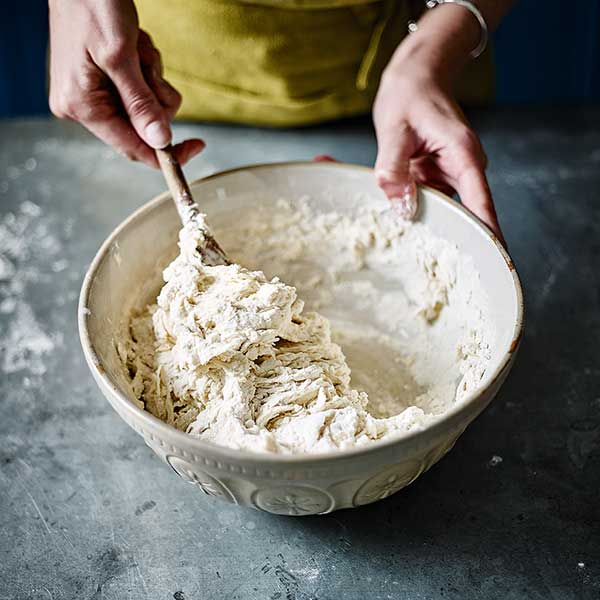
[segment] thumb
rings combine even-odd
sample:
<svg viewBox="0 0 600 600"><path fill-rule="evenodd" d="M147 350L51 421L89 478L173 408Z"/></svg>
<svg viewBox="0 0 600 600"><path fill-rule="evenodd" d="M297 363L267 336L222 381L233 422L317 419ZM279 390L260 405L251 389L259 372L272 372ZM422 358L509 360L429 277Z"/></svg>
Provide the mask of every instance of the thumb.
<svg viewBox="0 0 600 600"><path fill-rule="evenodd" d="M144 79L141 68L136 55L135 59L122 63L110 76L119 93L124 108L134 128L140 137L152 148L164 148L171 142L172 136L166 112L154 93Z"/></svg>
<svg viewBox="0 0 600 600"><path fill-rule="evenodd" d="M404 218L410 220L414 218L417 208L417 191L415 182L410 173L410 160L416 150L416 142L413 134L409 127L388 127L377 131L378 147L378 153L375 165L375 174L377 182L389 199L394 209Z"/></svg>

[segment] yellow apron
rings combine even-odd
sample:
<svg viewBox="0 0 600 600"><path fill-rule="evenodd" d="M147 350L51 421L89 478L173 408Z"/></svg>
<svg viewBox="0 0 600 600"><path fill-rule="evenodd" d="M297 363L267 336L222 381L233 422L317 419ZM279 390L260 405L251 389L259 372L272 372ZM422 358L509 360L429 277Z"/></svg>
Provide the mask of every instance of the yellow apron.
<svg viewBox="0 0 600 600"><path fill-rule="evenodd" d="M182 93L183 103L177 118L192 120L226 121L269 126L293 126L310 124L368 112L374 99L381 73L395 49L406 33L408 20L418 16L411 8L411 0L136 0L141 25L152 37L163 58L166 78ZM470 64L470 80L476 82L460 90L461 99L470 103L482 103L491 97L493 87L489 52Z"/></svg>

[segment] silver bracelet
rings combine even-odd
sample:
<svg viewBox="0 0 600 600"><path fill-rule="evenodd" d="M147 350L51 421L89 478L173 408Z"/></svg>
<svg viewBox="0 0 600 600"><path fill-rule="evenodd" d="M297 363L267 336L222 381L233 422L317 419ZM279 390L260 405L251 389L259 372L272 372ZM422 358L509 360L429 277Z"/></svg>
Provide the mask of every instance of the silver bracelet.
<svg viewBox="0 0 600 600"><path fill-rule="evenodd" d="M480 39L476 48L469 53L472 58L477 58L482 54L486 47L488 42L489 34L488 28L485 20L481 12L474 3L467 0L427 0L425 4L428 9L432 9L439 5L446 4L455 4L463 7L471 12L477 20L480 26ZM415 32L418 28L417 23L411 20L408 25L409 34Z"/></svg>

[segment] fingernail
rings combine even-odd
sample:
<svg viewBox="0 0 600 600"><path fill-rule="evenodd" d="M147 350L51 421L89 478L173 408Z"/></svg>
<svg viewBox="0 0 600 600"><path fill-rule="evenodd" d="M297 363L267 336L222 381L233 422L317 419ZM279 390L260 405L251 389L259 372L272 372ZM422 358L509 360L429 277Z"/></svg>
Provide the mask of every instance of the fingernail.
<svg viewBox="0 0 600 600"><path fill-rule="evenodd" d="M146 142L152 147L156 149L160 149L166 147L171 141L171 134L168 128L164 124L159 121L153 121L144 129L145 138Z"/></svg>
<svg viewBox="0 0 600 600"><path fill-rule="evenodd" d="M390 203L397 214L403 219L412 221L416 216L418 210L417 191L416 186L414 182L410 184L406 184L400 194L390 198Z"/></svg>

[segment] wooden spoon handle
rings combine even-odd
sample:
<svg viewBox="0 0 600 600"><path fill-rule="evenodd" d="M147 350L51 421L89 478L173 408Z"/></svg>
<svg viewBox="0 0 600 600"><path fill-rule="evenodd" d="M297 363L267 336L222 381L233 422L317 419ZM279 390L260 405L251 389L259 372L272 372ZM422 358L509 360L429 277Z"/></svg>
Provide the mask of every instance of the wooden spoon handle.
<svg viewBox="0 0 600 600"><path fill-rule="evenodd" d="M183 225L190 223L200 213L200 209L194 200L180 165L173 152L173 147L170 145L163 149L156 150L156 155L163 174ZM203 243L197 249L206 264L211 265L226 265L230 264L224 252L207 227L196 223L197 226L201 226L203 234Z"/></svg>
<svg viewBox="0 0 600 600"><path fill-rule="evenodd" d="M185 224L200 211L194 200L180 165L173 152L173 147L170 145L162 149L156 149L156 155L161 169L182 221Z"/></svg>

